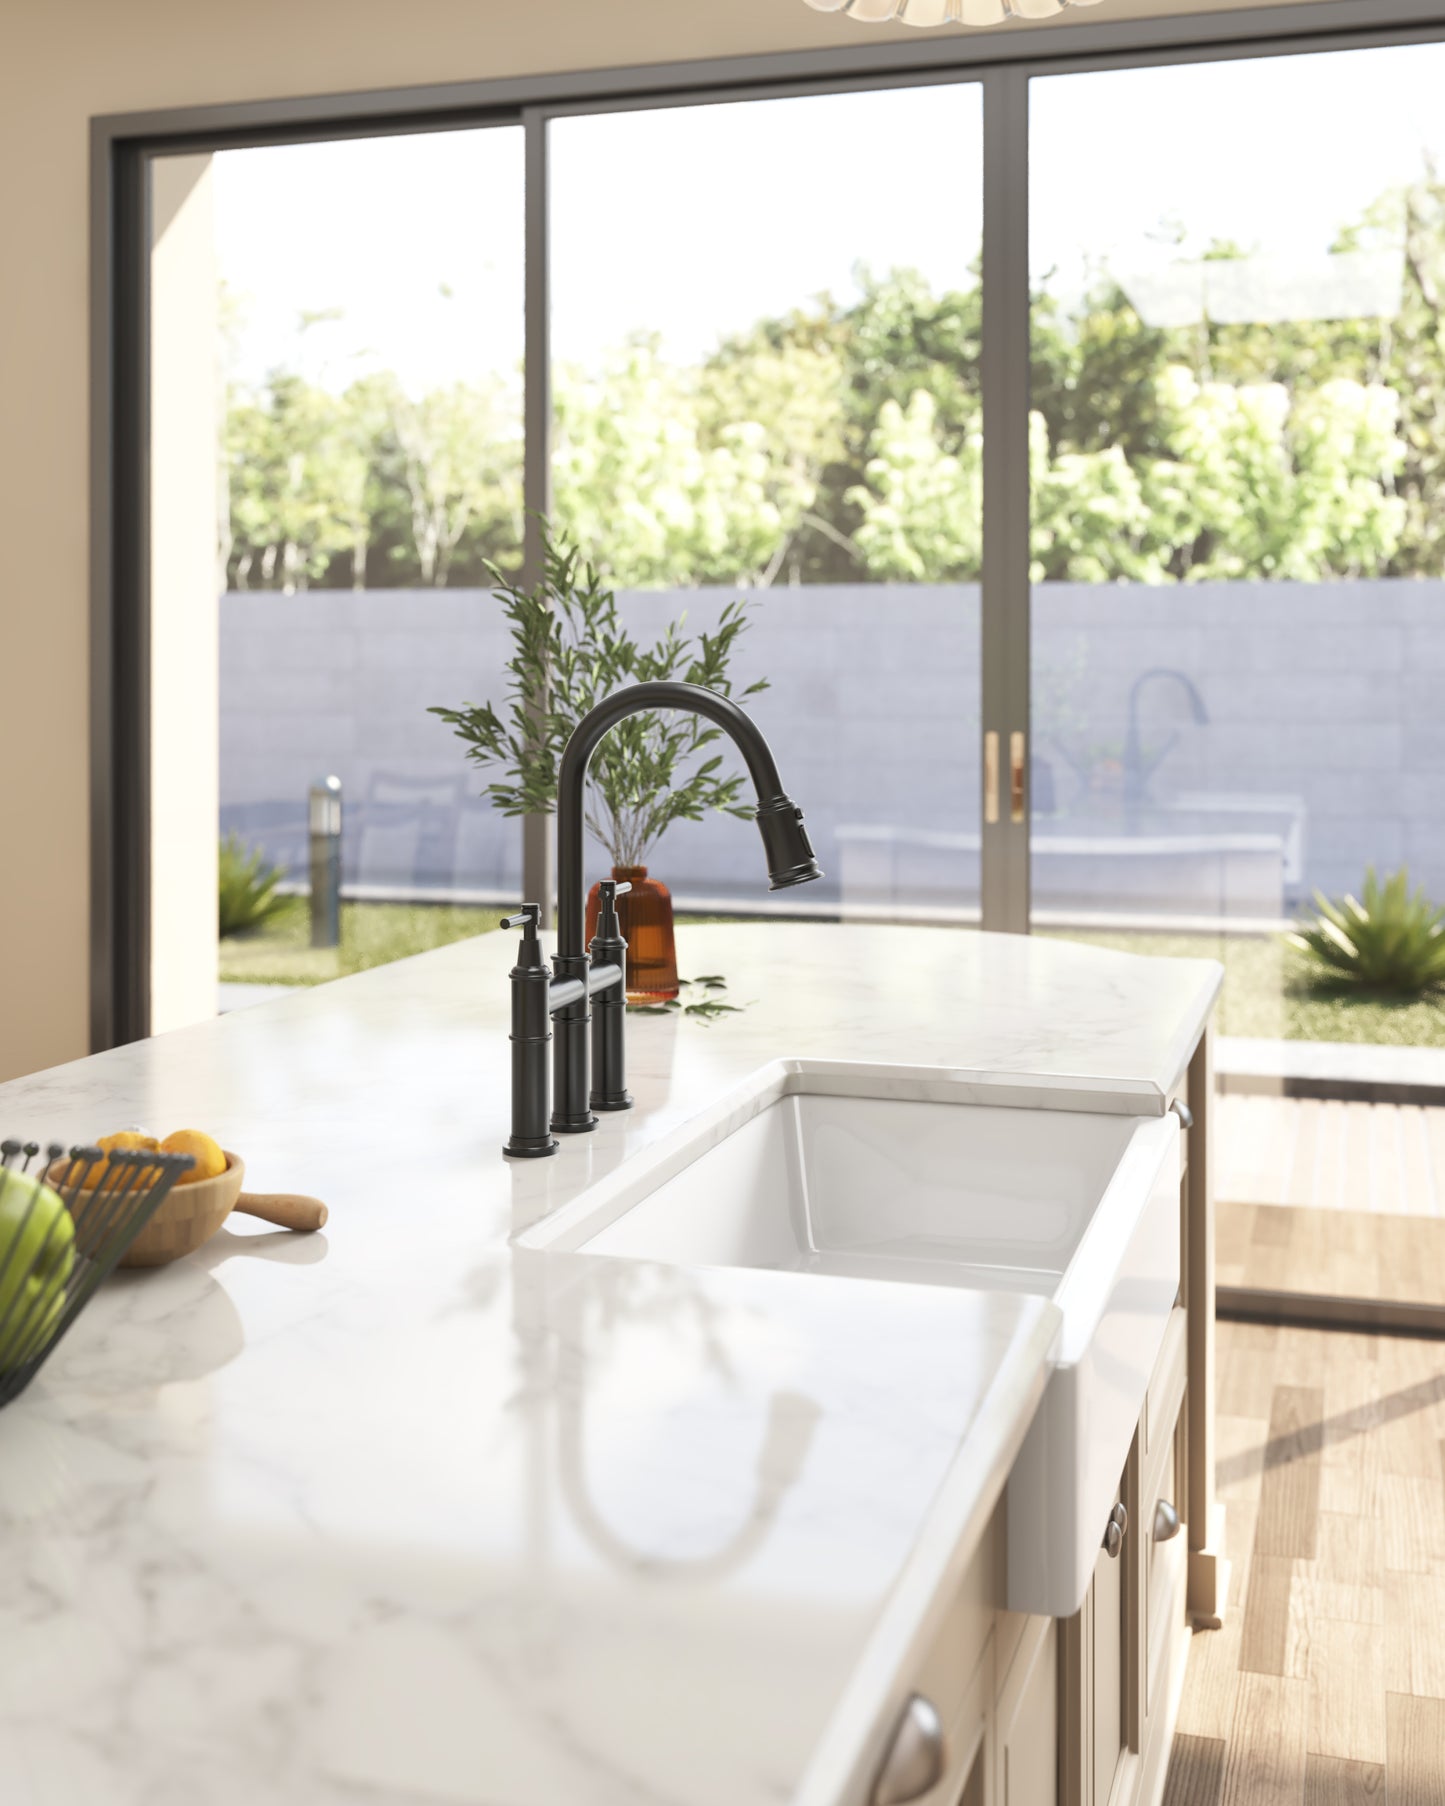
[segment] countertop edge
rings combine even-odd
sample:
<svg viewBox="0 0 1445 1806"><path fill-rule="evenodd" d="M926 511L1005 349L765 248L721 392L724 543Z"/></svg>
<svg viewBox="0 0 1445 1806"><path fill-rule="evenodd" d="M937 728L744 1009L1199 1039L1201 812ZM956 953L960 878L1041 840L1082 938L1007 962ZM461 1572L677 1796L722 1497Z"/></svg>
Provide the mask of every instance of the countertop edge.
<svg viewBox="0 0 1445 1806"><path fill-rule="evenodd" d="M1173 1075L1165 1084L1162 1094L1164 1108L1171 1092L1181 1084L1197 1047L1206 1030L1221 993L1224 979L1224 969L1221 962L1211 960L1197 962L1210 968L1210 978L1198 994L1192 1018L1193 1027L1181 1026L1174 1048Z"/></svg>
<svg viewBox="0 0 1445 1806"><path fill-rule="evenodd" d="M1064 1318L1056 1305L1041 1299L1038 1319L1013 1348L981 1401L974 1428L965 1436L926 1515L896 1583L829 1718L795 1796L793 1806L865 1806L868 1790L907 1692L907 1684L931 1648L953 1606L954 1596L1003 1492L1043 1396L1051 1370L1049 1359ZM1024 1397L1009 1409L1000 1396L1022 1390Z"/></svg>

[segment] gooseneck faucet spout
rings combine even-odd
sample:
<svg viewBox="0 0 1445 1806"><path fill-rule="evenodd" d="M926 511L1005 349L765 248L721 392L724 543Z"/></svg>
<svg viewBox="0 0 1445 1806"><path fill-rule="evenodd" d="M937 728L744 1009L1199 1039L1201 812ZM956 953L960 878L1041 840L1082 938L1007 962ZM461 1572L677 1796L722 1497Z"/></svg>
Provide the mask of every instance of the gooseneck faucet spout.
<svg viewBox="0 0 1445 1806"><path fill-rule="evenodd" d="M594 707L577 725L564 750L559 773L557 813L558 932L557 951L560 960L584 955L585 886L584 881L584 804L586 775L592 754L606 733L629 715L661 708L700 714L724 729L744 757L757 799L757 818L768 862L772 890L800 884L822 876L803 826L802 810L784 793L774 757L756 723L736 702L699 686L673 681L643 682L617 691Z"/></svg>
<svg viewBox="0 0 1445 1806"><path fill-rule="evenodd" d="M756 814L773 890L797 885L822 876L804 828L802 810L785 794L771 751L754 721L732 700L699 686L673 681L653 681L630 686L602 700L577 724L564 751L559 772L557 807L558 932L552 972L539 984L538 954L525 943L513 976L513 1134L504 1151L516 1158L555 1153L554 1133L584 1133L596 1127L595 1109L616 1110L632 1107L624 1082L621 1002L625 984L625 944L607 897L606 926L589 956L585 943L584 808L588 765L603 735L629 715L651 710L683 710L713 721L727 733L743 756L757 797ZM553 1020L553 1109L547 1110L544 1042L549 1018ZM601 999L596 1049L589 1046L592 995ZM539 911L527 904L534 927Z"/></svg>

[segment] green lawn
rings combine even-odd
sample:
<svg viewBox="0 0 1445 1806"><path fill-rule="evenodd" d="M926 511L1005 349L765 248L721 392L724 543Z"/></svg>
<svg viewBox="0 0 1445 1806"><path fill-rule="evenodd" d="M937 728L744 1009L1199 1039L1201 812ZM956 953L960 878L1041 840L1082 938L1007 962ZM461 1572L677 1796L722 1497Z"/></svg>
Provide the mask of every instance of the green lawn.
<svg viewBox="0 0 1445 1806"><path fill-rule="evenodd" d="M336 949L312 949L309 944L309 918L303 903L283 926L252 935L224 938L220 946L220 975L222 982L313 985L359 972L495 929L502 911L497 906L488 908L372 903L343 903L341 913L341 946Z"/></svg>
<svg viewBox="0 0 1445 1806"><path fill-rule="evenodd" d="M1445 1048L1445 999L1423 1000L1320 994L1304 984L1298 959L1279 940L1189 934L1055 933L1059 937L1141 954L1214 958L1226 967L1217 1027L1225 1035ZM311 950L304 906L282 927L254 936L229 938L221 942L222 982L314 985L496 929L499 908L349 902L342 907L342 947L334 950ZM679 922L743 920L747 918L679 916Z"/></svg>
<svg viewBox="0 0 1445 1806"><path fill-rule="evenodd" d="M342 903L340 948L315 950L309 946L309 918L303 902L283 925L252 935L223 938L220 945L220 978L222 982L313 986L495 930L502 913L501 906L475 907L373 903ZM734 920L743 918L678 916L679 923Z"/></svg>

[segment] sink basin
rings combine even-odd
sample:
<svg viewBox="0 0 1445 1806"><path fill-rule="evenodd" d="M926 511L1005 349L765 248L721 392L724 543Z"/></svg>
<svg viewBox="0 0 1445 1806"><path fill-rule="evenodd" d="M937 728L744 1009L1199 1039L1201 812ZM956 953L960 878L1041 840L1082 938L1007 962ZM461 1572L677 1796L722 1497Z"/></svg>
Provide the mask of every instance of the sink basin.
<svg viewBox="0 0 1445 1806"><path fill-rule="evenodd" d="M1008 1609L1069 1617L1082 1603L1179 1284L1178 1124L1172 1116L1128 1114L1141 1099L1084 1083L1008 1081L922 1069L787 1060L764 1069L723 1105L603 1181L522 1238L529 1245L680 1265L754 1267L846 1278L1027 1292L1050 1298L1063 1314L1048 1386L1008 1484Z"/></svg>

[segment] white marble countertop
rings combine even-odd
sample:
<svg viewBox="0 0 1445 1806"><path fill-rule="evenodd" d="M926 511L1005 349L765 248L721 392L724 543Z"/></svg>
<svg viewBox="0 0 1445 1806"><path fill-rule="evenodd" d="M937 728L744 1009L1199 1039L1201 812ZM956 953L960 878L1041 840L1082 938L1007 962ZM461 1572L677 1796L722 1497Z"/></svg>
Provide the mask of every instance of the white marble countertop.
<svg viewBox="0 0 1445 1806"><path fill-rule="evenodd" d="M1041 1300L767 1273L684 1270L514 1248L509 1240L774 1056L809 1054L1122 1082L1158 1111L1201 1031L1221 976L1212 963L1141 960L1067 944L928 929L773 924L685 929L684 968L724 972L744 1013L721 1022L630 1018L628 1078L639 1105L540 1163L506 1164L508 936L492 936L0 1087L0 1132L81 1140L126 1124L204 1127L247 1158L249 1185L320 1194L333 1214L320 1237L226 1230L191 1260L118 1279L99 1296L28 1392L0 1414L0 1792L7 1806L423 1806L743 1806L852 1800L859 1758L906 1662L932 1628L944 1584L988 1516L1039 1396L1057 1313Z"/></svg>

